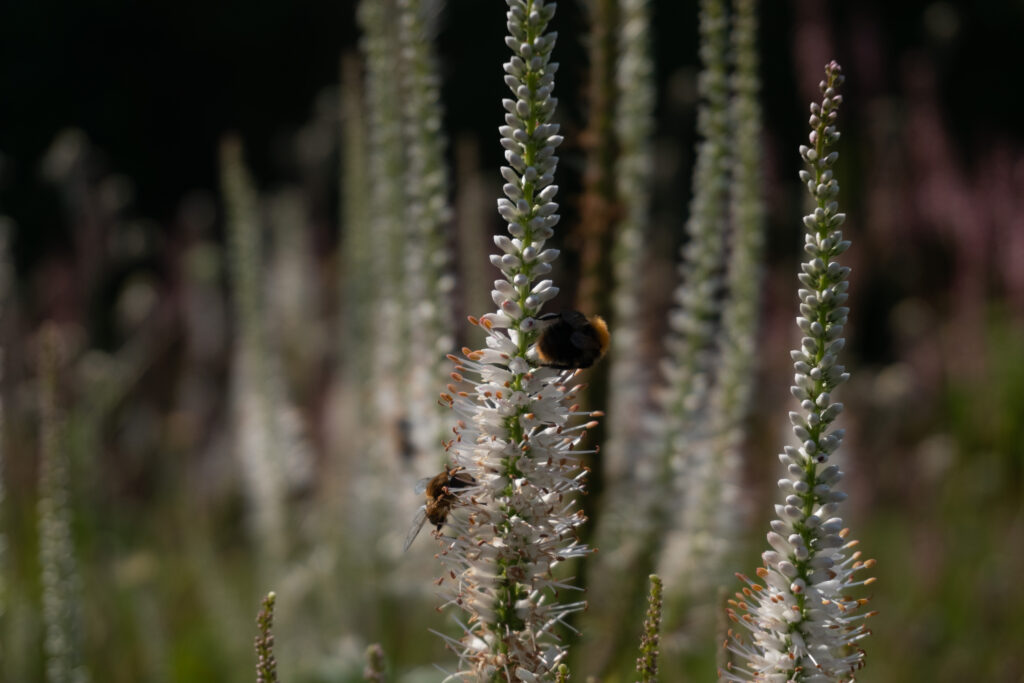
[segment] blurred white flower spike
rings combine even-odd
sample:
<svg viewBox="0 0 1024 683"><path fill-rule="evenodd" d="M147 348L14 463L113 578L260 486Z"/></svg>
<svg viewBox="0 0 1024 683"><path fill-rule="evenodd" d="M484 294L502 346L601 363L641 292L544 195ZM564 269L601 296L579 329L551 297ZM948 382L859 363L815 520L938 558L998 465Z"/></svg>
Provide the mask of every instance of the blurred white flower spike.
<svg viewBox="0 0 1024 683"><path fill-rule="evenodd" d="M545 278L559 252L544 246L558 221L554 176L559 125L549 122L557 102L551 95L557 65L549 62L556 35L545 32L556 7L541 0L509 0L507 44L514 54L504 66L505 80L515 98L504 99L505 123L499 130L507 164L501 171L506 183L497 210L507 222L508 234L493 239L499 251L490 260L502 272L491 293L497 310L469 321L486 331L486 347L449 358L456 364L447 390L440 398L456 412L454 438L446 444L448 460L476 482L471 488L455 491L439 557L445 569L440 583L442 596L468 613L461 639L442 636L461 660L449 680L547 681L567 652L552 632L567 614L585 607L581 600L560 602L574 586L553 577L554 566L590 551L578 542L575 531L585 520L573 501L584 488L584 451L576 449L599 413L582 411L574 404L580 386L568 384L578 370L539 367L531 352L544 326L540 310L559 290Z"/></svg>
<svg viewBox="0 0 1024 683"><path fill-rule="evenodd" d="M761 583L740 575L748 585L730 603L729 618L749 630L752 642L748 644L738 632L731 632L726 647L745 662L731 664L719 676L732 681L850 681L864 665L865 655L858 642L870 633L863 621L874 612L857 613L868 600L850 597L850 590L873 582L873 578L860 579L858 575L874 566L874 560L863 561L837 511L846 494L833 489L843 476L837 465L828 463L843 439L843 429L829 429L843 405L831 401L831 392L849 377L836 358L844 343L842 332L847 316L848 268L834 260L850 246L839 229L846 215L838 212L838 186L832 168L839 154L830 150L840 138L835 124L842 97L838 91L843 79L839 65L831 61L821 84L822 101L811 105L809 145L799 148L808 168L800 173L817 205L805 219L807 260L802 264L798 325L804 334L799 348L791 352L795 370L795 385L790 389L800 403L801 411L789 413L800 446L787 446L780 458L788 475L778 482L784 496L766 539L771 548L762 554L764 565L756 571Z"/></svg>

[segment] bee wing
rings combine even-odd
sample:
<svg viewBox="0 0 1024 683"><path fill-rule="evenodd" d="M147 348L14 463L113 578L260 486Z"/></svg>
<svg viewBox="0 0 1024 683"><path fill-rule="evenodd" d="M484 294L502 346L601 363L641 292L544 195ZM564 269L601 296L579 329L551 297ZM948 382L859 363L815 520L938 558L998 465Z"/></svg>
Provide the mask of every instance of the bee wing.
<svg viewBox="0 0 1024 683"><path fill-rule="evenodd" d="M450 478L448 485L449 489L457 489L466 488L474 485L478 482L468 472L460 471Z"/></svg>
<svg viewBox="0 0 1024 683"><path fill-rule="evenodd" d="M414 488L414 492L417 494L424 494L427 486L432 479L431 477L427 477L422 479L417 482Z"/></svg>
<svg viewBox="0 0 1024 683"><path fill-rule="evenodd" d="M404 545L403 552L406 552L421 530L425 523L427 518L426 511L426 506L422 504L414 516L413 521L406 538Z"/></svg>

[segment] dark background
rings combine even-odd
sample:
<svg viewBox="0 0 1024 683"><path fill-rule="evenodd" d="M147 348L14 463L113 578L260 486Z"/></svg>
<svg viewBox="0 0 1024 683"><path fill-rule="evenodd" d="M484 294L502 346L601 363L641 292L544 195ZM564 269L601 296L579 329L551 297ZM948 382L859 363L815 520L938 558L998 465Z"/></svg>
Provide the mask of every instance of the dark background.
<svg viewBox="0 0 1024 683"><path fill-rule="evenodd" d="M261 184L272 185L286 180L290 170L281 153L282 141L306 120L318 91L338 81L338 56L357 48L354 2L129 2L41 2L7 2L0 25L0 91L5 94L0 112L0 207L23 227L14 243L19 273L30 272L45 252L67 245L69 229L54 189L39 181L39 161L58 132L69 126L81 128L106 157L108 170L131 177L135 190L134 211L167 226L188 190L216 188L215 149L218 138L227 131L238 131L247 143L248 160ZM849 73L846 135L856 141L865 106L874 99L907 96L906 62L920 59L930 64L945 124L967 169L980 162L979 151L994 143L1020 142L1019 114L1022 95L1016 84L1012 47L1023 24L1020 2L961 2L764 2L762 9L762 65L767 130L785 142L802 136L805 95L817 84L806 78L798 89L795 78L817 72L821 59L836 57ZM498 106L503 86L497 76L504 57L502 5L471 0L455 0L444 9L439 38L444 80L444 104L450 132L482 137L481 155L494 163L496 145L485 142L501 118ZM692 128L692 111L669 98L687 96L668 91L681 70L695 69L696 3L668 0L653 3L659 94L659 131L686 136ZM563 118L578 125L584 121L585 45L581 37L586 19L578 3L564 1L554 23L561 34L557 57L563 67L558 86ZM815 54L802 54L797 16L823 34ZM797 162L793 154L778 160L787 175Z"/></svg>

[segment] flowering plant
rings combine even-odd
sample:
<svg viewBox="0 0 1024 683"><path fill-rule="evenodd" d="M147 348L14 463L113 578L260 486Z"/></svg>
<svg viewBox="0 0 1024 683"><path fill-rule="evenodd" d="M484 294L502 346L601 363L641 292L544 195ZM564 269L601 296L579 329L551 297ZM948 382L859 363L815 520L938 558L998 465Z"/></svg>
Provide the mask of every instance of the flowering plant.
<svg viewBox="0 0 1024 683"><path fill-rule="evenodd" d="M752 644L733 632L727 647L747 662L722 673L727 680L812 681L852 680L853 673L864 665L864 652L855 645L869 633L863 620L873 613L855 614L867 600L848 597L847 590L874 580L856 580L856 574L874 565L874 560L862 561L836 512L847 494L833 490L843 475L838 467L828 462L841 443L845 431L830 427L843 408L831 399L831 392L849 378L837 357L845 342L842 332L847 316L848 268L834 260L851 245L839 229L846 216L837 210L838 185L832 169L839 155L830 149L840 139L835 123L842 98L838 91L843 79L839 65L831 61L820 84L823 100L811 105L809 146L801 146L800 154L810 168L800 173L817 205L813 212L805 217L807 259L802 265L798 325L804 334L799 348L791 353L796 374L792 393L800 402L801 412L789 413L800 446L787 446L780 457L788 475L778 483L785 496L767 538L771 549L763 553L764 566L756 571L763 584L741 576L749 585L730 602L729 617L751 631Z"/></svg>
<svg viewBox="0 0 1024 683"><path fill-rule="evenodd" d="M445 638L459 655L461 667L451 678L533 681L553 674L566 652L552 632L568 613L583 608L583 601L558 602L559 593L573 587L553 576L555 565L589 551L576 540L575 530L585 519L575 508L574 496L582 491L585 469L575 448L593 422L573 425L574 418L597 415L579 411L574 402L579 387L566 384L575 372L536 367L532 350L542 326L538 319L542 306L559 292L550 279L537 280L550 272L558 251L544 246L558 221L554 175L557 159L554 152L561 139L557 124L549 123L557 101L551 96L557 64L549 62L556 35L545 32L555 5L541 0L509 0L507 44L514 54L504 66L505 80L515 98L504 100L505 124L499 129L507 163L502 169L504 197L498 200L498 212L507 222L508 234L493 239L500 252L490 260L502 272L491 293L498 310L471 321L486 331L486 349L463 349L463 358L451 357L456 365L448 391L441 396L459 417L454 438L446 445L452 466L463 468L474 484L458 490L459 503L448 521L451 532L439 557L447 570L441 582L444 597L470 614L461 639Z"/></svg>

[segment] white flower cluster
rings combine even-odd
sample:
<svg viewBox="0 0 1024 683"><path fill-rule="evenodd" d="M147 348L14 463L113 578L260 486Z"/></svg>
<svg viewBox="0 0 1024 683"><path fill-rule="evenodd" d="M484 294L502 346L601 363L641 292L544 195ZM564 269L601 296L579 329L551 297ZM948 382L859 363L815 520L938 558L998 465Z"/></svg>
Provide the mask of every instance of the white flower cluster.
<svg viewBox="0 0 1024 683"><path fill-rule="evenodd" d="M582 488L585 471L576 448L593 422L578 423L597 414L580 412L574 402L579 387L565 384L573 373L533 367L528 354L539 332L536 319L543 305L558 293L551 280L534 281L549 272L558 252L544 246L558 220L553 174L556 167L557 125L548 122L557 102L551 95L556 64L548 63L556 36L544 33L555 6L540 0L508 0L508 45L514 54L504 66L507 84L516 98L504 100L505 124L500 130L508 166L502 168L505 197L498 201L498 211L508 222L508 234L494 237L500 252L490 258L504 276L495 282L492 296L498 310L472 322L487 331L486 349L463 349L464 358L449 357L457 364L443 401L453 408L458 419L454 438L447 445L449 461L474 479L471 485L457 490L459 499L448 519L449 533L439 556L446 570L441 583L441 594L470 614L461 639L445 638L460 657L460 668L450 679L475 680L533 681L549 677L566 653L551 631L569 613L584 607L581 601L559 602L562 593L573 586L558 581L551 572L556 564L589 551L576 540L575 530L584 520L573 501Z"/></svg>
<svg viewBox="0 0 1024 683"><path fill-rule="evenodd" d="M826 68L826 79L821 83L822 103L811 105L810 146L801 146L801 155L811 170L800 172L818 206L805 220L807 261L802 264L799 326L805 334L798 349L792 352L796 374L792 391L803 411L789 413L800 447L786 447L780 458L789 476L778 481L785 498L766 538L772 548L761 555L765 565L756 572L763 584L741 576L749 585L730 602L729 618L750 630L753 642L748 644L734 632L727 647L747 662L721 673L729 681L849 681L864 664L864 653L856 644L869 633L863 621L869 614L856 613L866 600L849 597L850 588L871 583L873 579L855 580L855 575L875 562L861 560L838 514L838 505L847 495L833 489L843 476L837 465L828 462L842 441L843 430L830 428L843 406L831 400L830 392L849 377L836 358L844 343L842 332L848 313L845 303L849 269L833 260L850 246L839 228L846 216L837 210L838 185L831 169L839 155L829 149L840 138L834 124L842 97L837 90L843 79L839 65L832 61Z"/></svg>

